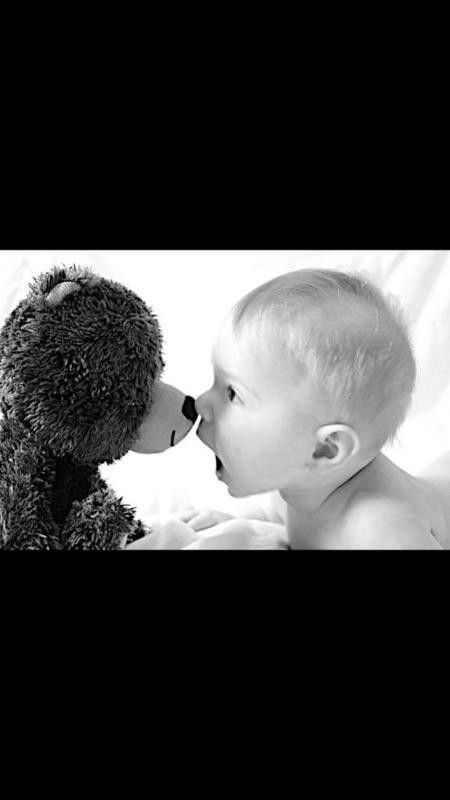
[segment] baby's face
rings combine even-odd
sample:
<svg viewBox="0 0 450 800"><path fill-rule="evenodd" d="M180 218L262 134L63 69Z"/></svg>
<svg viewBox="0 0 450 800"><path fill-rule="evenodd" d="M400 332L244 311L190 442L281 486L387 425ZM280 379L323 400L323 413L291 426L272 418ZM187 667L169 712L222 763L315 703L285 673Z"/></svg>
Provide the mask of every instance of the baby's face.
<svg viewBox="0 0 450 800"><path fill-rule="evenodd" d="M197 399L196 408L202 418L197 433L202 442L212 449L221 462L216 476L227 485L230 494L236 497L305 485L310 477L308 465L315 446L315 431L319 425L317 404L309 391L289 379L287 368L266 352L260 352L248 333L244 330L237 339L228 316L220 329L213 351L214 382L211 388Z"/></svg>

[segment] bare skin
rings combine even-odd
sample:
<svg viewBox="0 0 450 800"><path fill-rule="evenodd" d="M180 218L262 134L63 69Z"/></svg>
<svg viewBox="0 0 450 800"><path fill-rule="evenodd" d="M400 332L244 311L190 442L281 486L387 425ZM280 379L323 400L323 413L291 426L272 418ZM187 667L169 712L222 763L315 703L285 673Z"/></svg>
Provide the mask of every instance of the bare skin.
<svg viewBox="0 0 450 800"><path fill-rule="evenodd" d="M325 398L304 380L292 383L287 364L273 360L268 352L256 349L255 342L245 332L238 338L227 318L219 331L213 352L214 384L197 399L196 407L201 419L196 436L216 455L216 474L233 498L248 498L248 505L238 510L245 534L245 519L274 521L285 524L291 549L446 549L450 547L450 452L419 476L413 477L398 467L378 450L376 425L369 431L357 429L334 418ZM230 520L232 515L209 509L188 508L176 513L177 518L196 532ZM258 495L269 494L273 497L272 509L258 502ZM230 522L235 534L236 525Z"/></svg>
<svg viewBox="0 0 450 800"><path fill-rule="evenodd" d="M417 477L410 475L381 454L333 491L321 502L302 503L294 493L274 492L265 503L258 503L258 497L251 498L242 513L245 518L285 523L291 549L450 549L450 452L432 464ZM190 525L194 531L199 531L232 519L232 515L215 510L190 507L178 511L177 517Z"/></svg>
<svg viewBox="0 0 450 800"><path fill-rule="evenodd" d="M310 512L295 503L286 505L286 523L291 548L296 549L445 549L450 548L450 472L438 471L437 475L441 480L436 483L436 473L414 477L398 467L385 456L381 454L352 478L339 487L316 509Z"/></svg>
<svg viewBox="0 0 450 800"><path fill-rule="evenodd" d="M445 549L450 546L450 453L440 458L421 475L414 477L398 467L370 444L371 437L362 437L348 425L335 424L321 405L320 398L312 396L306 385L301 391L292 388L284 371L256 353L245 335L238 341L226 320L215 344L215 384L196 401L202 420L196 434L224 463L217 472L218 478L226 484L230 495L238 498L272 491L279 500L275 516L257 512L258 498L249 499L249 508L241 516L253 519L284 520L291 548L376 549ZM187 509L178 516L197 531L230 519L230 515L206 509ZM221 380L222 371L234 373L234 381Z"/></svg>

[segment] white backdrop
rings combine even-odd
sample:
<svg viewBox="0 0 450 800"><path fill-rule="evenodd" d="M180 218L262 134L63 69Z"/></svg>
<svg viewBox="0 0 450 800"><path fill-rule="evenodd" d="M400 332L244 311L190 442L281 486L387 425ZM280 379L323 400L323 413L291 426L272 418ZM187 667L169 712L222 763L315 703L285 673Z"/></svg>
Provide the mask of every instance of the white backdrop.
<svg viewBox="0 0 450 800"><path fill-rule="evenodd" d="M163 379L195 397L211 384L212 376L210 357L211 345L221 319L232 304L251 288L280 273L304 267L322 267L363 270L383 289L396 295L403 305L411 330L419 371L418 382L411 411L394 444L384 451L401 467L415 474L450 446L450 251L320 251L0 251L0 324L28 290L28 284L35 275L55 264L84 264L92 267L101 274L127 285L153 307L160 320L165 339L164 354L167 365ZM238 512L242 502L229 497L225 486L215 479L213 456L192 433L177 447L158 455L128 454L118 462L102 468L103 475L126 502L135 506L142 519L151 513L167 513L187 503Z"/></svg>

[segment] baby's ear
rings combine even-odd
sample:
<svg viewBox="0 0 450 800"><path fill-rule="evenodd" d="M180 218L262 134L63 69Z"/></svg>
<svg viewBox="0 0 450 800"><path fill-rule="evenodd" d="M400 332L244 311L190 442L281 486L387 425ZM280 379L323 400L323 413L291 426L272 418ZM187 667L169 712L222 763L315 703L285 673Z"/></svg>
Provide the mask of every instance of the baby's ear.
<svg viewBox="0 0 450 800"><path fill-rule="evenodd" d="M72 281L64 281L59 283L46 295L45 300L48 305L53 306L59 305L63 301L66 296L82 289L79 283Z"/></svg>
<svg viewBox="0 0 450 800"><path fill-rule="evenodd" d="M314 459L324 458L331 459L335 457L338 451L336 444L328 439L322 442L317 443L316 447L313 454Z"/></svg>
<svg viewBox="0 0 450 800"><path fill-rule="evenodd" d="M320 427L316 432L317 443L313 454L313 458L317 463L321 459L323 466L332 465L341 465L348 459L357 453L360 448L359 438L354 429L349 426L341 424L333 424Z"/></svg>

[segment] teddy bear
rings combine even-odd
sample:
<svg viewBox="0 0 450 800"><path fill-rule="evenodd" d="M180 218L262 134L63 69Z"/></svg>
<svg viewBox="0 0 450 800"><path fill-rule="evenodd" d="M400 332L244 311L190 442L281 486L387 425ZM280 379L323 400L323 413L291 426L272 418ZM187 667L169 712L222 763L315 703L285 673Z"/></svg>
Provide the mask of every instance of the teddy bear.
<svg viewBox="0 0 450 800"><path fill-rule="evenodd" d="M197 419L194 399L160 379L165 365L162 352L163 338L156 314L132 291L118 283L95 274L91 268L75 265L55 267L33 279L27 297L9 314L0 333L0 550L120 550L150 531L135 515L135 511L116 495L101 476L99 467L123 457L130 450L140 453L159 453L179 443L189 432Z"/></svg>

